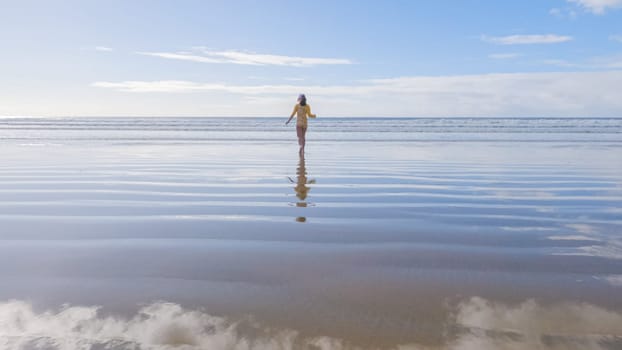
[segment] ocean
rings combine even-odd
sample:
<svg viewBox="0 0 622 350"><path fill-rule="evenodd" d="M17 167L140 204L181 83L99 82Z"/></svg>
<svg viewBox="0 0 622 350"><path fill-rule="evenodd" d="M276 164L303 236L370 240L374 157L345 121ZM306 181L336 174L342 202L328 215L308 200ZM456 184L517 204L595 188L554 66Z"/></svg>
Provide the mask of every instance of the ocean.
<svg viewBox="0 0 622 350"><path fill-rule="evenodd" d="M622 118L320 118L310 121L305 157L299 157L294 126L284 126L286 118L112 118L70 117L64 118L0 118L0 349L578 349L620 349L622 339Z"/></svg>

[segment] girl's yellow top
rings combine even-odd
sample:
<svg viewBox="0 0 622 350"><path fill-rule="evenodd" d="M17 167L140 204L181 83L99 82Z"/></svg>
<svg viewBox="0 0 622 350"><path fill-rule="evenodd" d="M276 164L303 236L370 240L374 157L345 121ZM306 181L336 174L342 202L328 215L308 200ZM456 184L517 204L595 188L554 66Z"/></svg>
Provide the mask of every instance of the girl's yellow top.
<svg viewBox="0 0 622 350"><path fill-rule="evenodd" d="M299 104L295 104L293 112L292 110L292 117L295 113L296 115L297 120L296 124L298 127L302 127L306 128L307 126L307 117L314 118L316 118L316 115L311 113L311 109L309 105L307 104L303 106Z"/></svg>

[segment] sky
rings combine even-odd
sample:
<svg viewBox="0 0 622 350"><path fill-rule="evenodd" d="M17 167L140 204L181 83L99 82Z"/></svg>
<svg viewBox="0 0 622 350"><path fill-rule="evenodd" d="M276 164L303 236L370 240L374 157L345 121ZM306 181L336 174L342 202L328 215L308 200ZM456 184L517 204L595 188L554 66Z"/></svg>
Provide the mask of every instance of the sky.
<svg viewBox="0 0 622 350"><path fill-rule="evenodd" d="M379 1L329 0L295 1L273 0L168 0L39 0L0 0L0 116L289 116L299 93L305 93L313 110L318 116L434 117L622 117L622 0L387 0Z"/></svg>

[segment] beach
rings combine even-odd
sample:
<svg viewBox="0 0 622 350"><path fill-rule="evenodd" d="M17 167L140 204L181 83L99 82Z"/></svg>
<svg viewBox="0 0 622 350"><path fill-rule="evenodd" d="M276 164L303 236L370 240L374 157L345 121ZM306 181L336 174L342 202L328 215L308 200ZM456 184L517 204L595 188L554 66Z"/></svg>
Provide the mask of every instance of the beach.
<svg viewBox="0 0 622 350"><path fill-rule="evenodd" d="M538 349L619 349L622 342L622 119L608 118L319 118L310 122L305 157L299 157L294 128L284 126L285 118L8 118L0 119L0 280L0 348L36 348L37 344L54 349L207 349Z"/></svg>

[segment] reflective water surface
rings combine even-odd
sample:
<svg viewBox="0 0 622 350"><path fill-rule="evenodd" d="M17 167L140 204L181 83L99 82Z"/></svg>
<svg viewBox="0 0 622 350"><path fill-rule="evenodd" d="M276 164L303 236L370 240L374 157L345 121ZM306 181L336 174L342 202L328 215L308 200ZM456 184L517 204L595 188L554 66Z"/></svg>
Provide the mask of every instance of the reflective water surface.
<svg viewBox="0 0 622 350"><path fill-rule="evenodd" d="M299 158L294 130L275 119L73 119L5 119L0 124L0 279L0 348L15 349L179 349L250 349L296 348L307 349L619 349L622 341L622 119L549 120L498 119L472 120L319 119L309 127L307 154Z"/></svg>

